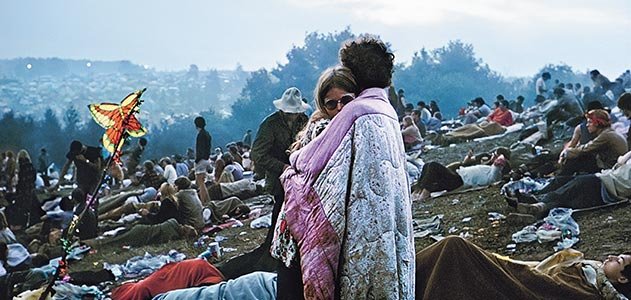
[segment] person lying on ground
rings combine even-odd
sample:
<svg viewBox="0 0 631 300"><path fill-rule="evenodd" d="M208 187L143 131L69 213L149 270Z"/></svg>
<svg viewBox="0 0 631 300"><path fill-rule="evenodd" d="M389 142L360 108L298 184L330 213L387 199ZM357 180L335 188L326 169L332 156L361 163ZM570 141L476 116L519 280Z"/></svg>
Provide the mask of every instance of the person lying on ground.
<svg viewBox="0 0 631 300"><path fill-rule="evenodd" d="M230 197L223 200L211 201L208 207L210 209L211 213L210 219L213 224L220 224L224 222L224 221L233 217L241 217L250 213L250 207L243 203L239 198L235 197Z"/></svg>
<svg viewBox="0 0 631 300"><path fill-rule="evenodd" d="M511 159L511 152L508 148L504 147L498 147L488 152L484 152L476 154L473 153L473 149L470 149L466 155L461 162L454 162L447 165L446 167L451 170L455 172L458 168L472 166L481 164L488 165L492 165L494 160L493 156L497 157L502 154L509 162ZM510 164L506 163L505 168L510 168ZM503 173L507 173L511 170L503 170Z"/></svg>
<svg viewBox="0 0 631 300"><path fill-rule="evenodd" d="M235 196L242 200L263 194L263 187L257 184L253 181L249 179L242 179L242 180L226 183L214 183L208 187L208 193L211 200L220 200Z"/></svg>
<svg viewBox="0 0 631 300"><path fill-rule="evenodd" d="M573 249L566 249L556 253L540 262L527 262L514 260L482 249L470 242L457 236L450 236L416 253L416 276L415 299L422 299L621 299L619 293L627 293L631 276L631 255L625 254L610 256L603 262L593 261L584 259L583 254Z"/></svg>
<svg viewBox="0 0 631 300"><path fill-rule="evenodd" d="M602 169L609 169L613 167L617 158L628 151L628 147L625 138L612 129L609 115L605 110L599 109L589 111L586 115L587 121L587 131L591 134L595 136L592 140L585 144L572 148L565 149L560 156L560 162L562 166L557 175L572 175L576 173L595 173Z"/></svg>
<svg viewBox="0 0 631 300"><path fill-rule="evenodd" d="M424 165L422 170L420 179L413 185L413 190L420 193L420 200L424 201L430 198L432 192L442 191L444 190L451 191L460 188L465 188L489 185L502 179L503 171L508 163L508 159L503 155L496 151L489 160L490 164L483 164L465 167L462 167L454 171L451 170L437 162L431 162Z"/></svg>
<svg viewBox="0 0 631 300"><path fill-rule="evenodd" d="M272 300L277 299L276 295L277 291L277 276L275 273L258 271L241 276L237 278L221 282L213 285L175 290L160 294L152 299L157 300L198 299L223 299L256 300Z"/></svg>
<svg viewBox="0 0 631 300"><path fill-rule="evenodd" d="M47 280L47 275L41 270L33 268L40 267L48 263L49 258L40 254L30 254L25 247L18 243L7 244L3 241L0 241L0 299L12 299L14 295L14 291L20 293L25 290L37 288ZM14 288L17 283L17 289Z"/></svg>
<svg viewBox="0 0 631 300"><path fill-rule="evenodd" d="M216 284L224 280L223 274L210 263L203 259L190 259L179 262L175 262L167 264L146 278L136 282L131 282L125 283L113 290L111 296L113 300L122 299L134 299L141 300L145 299L149 300L159 294L180 289L210 285ZM194 297L192 298L180 298L183 299L202 299Z"/></svg>
<svg viewBox="0 0 631 300"><path fill-rule="evenodd" d="M161 223L171 218L178 218L177 203L173 196L175 193L175 187L166 182L160 186L160 190L152 197L155 190L152 188L147 188L143 194L136 196L125 195L116 200L118 203L125 202L122 205L110 211L99 215L98 220L117 220L124 215L138 213L144 217L151 216L149 222L144 222L154 224Z"/></svg>
<svg viewBox="0 0 631 300"><path fill-rule="evenodd" d="M506 127L501 124L494 121L485 120L479 123L468 124L457 128L445 134L443 144L445 144L478 138L483 137L497 135L506 132ZM511 125L512 123L512 116L511 118Z"/></svg>
<svg viewBox="0 0 631 300"><path fill-rule="evenodd" d="M123 204L128 202L141 203L146 203L157 200L158 194L158 190L152 187L148 187L143 189L138 189L119 193L119 194L100 199L99 214L105 214L117 208L120 208Z"/></svg>
<svg viewBox="0 0 631 300"><path fill-rule="evenodd" d="M548 214L549 210L556 207L562 207L578 209L599 206L605 204L617 202L626 198L631 197L631 187L629 184L631 180L631 150L624 155L619 157L617 163L613 169L604 170L600 173L575 176L558 176L536 195L525 194L517 193L517 202L513 199L507 199L509 205L515 207L519 213L529 214L539 218Z"/></svg>
<svg viewBox="0 0 631 300"><path fill-rule="evenodd" d="M104 245L113 244L118 244L127 245L135 247L156 244L164 243L185 238L194 238L198 236L198 232L191 225L182 225L175 219L170 219L162 223L153 225L140 224L132 226L129 230L116 236L110 238L106 237L86 240L81 241L92 248L97 248Z"/></svg>

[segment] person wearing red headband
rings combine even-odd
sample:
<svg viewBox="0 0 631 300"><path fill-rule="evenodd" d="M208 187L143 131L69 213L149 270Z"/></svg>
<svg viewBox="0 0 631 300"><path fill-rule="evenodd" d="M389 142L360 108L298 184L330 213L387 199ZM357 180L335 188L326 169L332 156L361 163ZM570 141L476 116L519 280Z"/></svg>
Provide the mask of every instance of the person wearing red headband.
<svg viewBox="0 0 631 300"><path fill-rule="evenodd" d="M562 166L558 175L573 175L576 173L594 173L604 169L611 169L616 162L617 157L623 155L628 151L628 147L625 138L616 132L611 127L611 121L608 112L602 109L594 109L586 113L587 125L587 129L591 135L596 137L587 143L574 148L568 148L561 153L561 162Z"/></svg>

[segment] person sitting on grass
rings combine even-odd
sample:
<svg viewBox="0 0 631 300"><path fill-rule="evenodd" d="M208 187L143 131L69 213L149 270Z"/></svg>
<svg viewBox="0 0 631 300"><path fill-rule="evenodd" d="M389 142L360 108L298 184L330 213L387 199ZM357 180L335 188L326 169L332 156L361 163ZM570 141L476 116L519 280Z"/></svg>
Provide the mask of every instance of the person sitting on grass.
<svg viewBox="0 0 631 300"><path fill-rule="evenodd" d="M551 208L562 207L578 209L593 207L616 202L626 198L631 197L631 150L624 155L619 157L614 168L605 170L599 173L574 176L558 176L536 195L516 193L517 200L507 198L508 204L516 209L520 213L531 215L540 218L548 214Z"/></svg>
<svg viewBox="0 0 631 300"><path fill-rule="evenodd" d="M423 139L419 130L416 126L411 116L405 116L403 119L401 133L403 137L404 145L406 151L409 151L418 146L422 144Z"/></svg>
<svg viewBox="0 0 631 300"><path fill-rule="evenodd" d="M576 173L595 173L602 169L608 169L613 167L618 156L622 155L628 151L628 147L625 138L612 129L610 117L606 110L599 109L589 111L586 115L587 121L587 131L595 137L585 144L572 148L565 149L560 155L560 159L562 166L558 175L572 175Z"/></svg>

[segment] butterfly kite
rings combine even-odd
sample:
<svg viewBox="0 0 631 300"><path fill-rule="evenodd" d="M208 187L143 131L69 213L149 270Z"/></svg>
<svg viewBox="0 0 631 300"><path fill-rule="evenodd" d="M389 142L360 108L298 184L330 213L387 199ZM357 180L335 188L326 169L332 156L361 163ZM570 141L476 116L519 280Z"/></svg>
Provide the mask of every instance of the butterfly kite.
<svg viewBox="0 0 631 300"><path fill-rule="evenodd" d="M147 131L134 115L139 112L139 107L142 102L140 98L142 94L147 88L135 91L123 99L120 104L109 103L91 104L88 106L91 114L96 123L106 129L102 139L102 144L107 151L113 154L113 159L119 163L120 151L124 141L120 140L128 136L135 137L143 136Z"/></svg>

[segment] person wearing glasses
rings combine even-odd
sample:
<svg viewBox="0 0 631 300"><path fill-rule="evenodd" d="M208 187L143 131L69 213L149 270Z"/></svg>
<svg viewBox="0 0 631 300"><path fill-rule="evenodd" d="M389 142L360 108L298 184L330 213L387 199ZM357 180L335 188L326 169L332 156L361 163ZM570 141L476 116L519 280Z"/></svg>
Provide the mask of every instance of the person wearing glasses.
<svg viewBox="0 0 631 300"><path fill-rule="evenodd" d="M339 113L343 106L353 100L358 92L358 88L351 71L347 68L340 66L337 66L327 69L322 73L317 83L314 92L314 97L316 106L316 110L311 116L307 124L302 131L298 133L296 139L289 152L293 152L303 147L321 133L335 116Z"/></svg>
<svg viewBox="0 0 631 300"><path fill-rule="evenodd" d="M284 253L296 256L302 274L299 289L289 296L289 288L281 283L281 273L278 279L278 299L365 299L414 299L415 262L410 195L404 147L397 115L389 101L386 90L391 84L394 56L385 43L373 36L365 35L343 45L340 51L340 61L354 76L360 92L356 98L344 105L321 134L290 156L290 167L283 172L281 179L285 191L284 218L280 227L287 227L291 238L297 242ZM344 92L335 96L324 97L342 103Z"/></svg>
<svg viewBox="0 0 631 300"><path fill-rule="evenodd" d="M311 116L308 123L298 134L289 152L292 153L304 147L321 134L335 116L348 104L355 99L355 95L360 91L350 69L340 66L335 66L324 71L319 78L314 91L316 110ZM287 223L285 219L286 213L284 204L274 230L274 236L271 249L272 256L280 261L277 271L279 288L277 295L277 299L299 299L303 297L303 283L299 255L296 242L287 228Z"/></svg>

